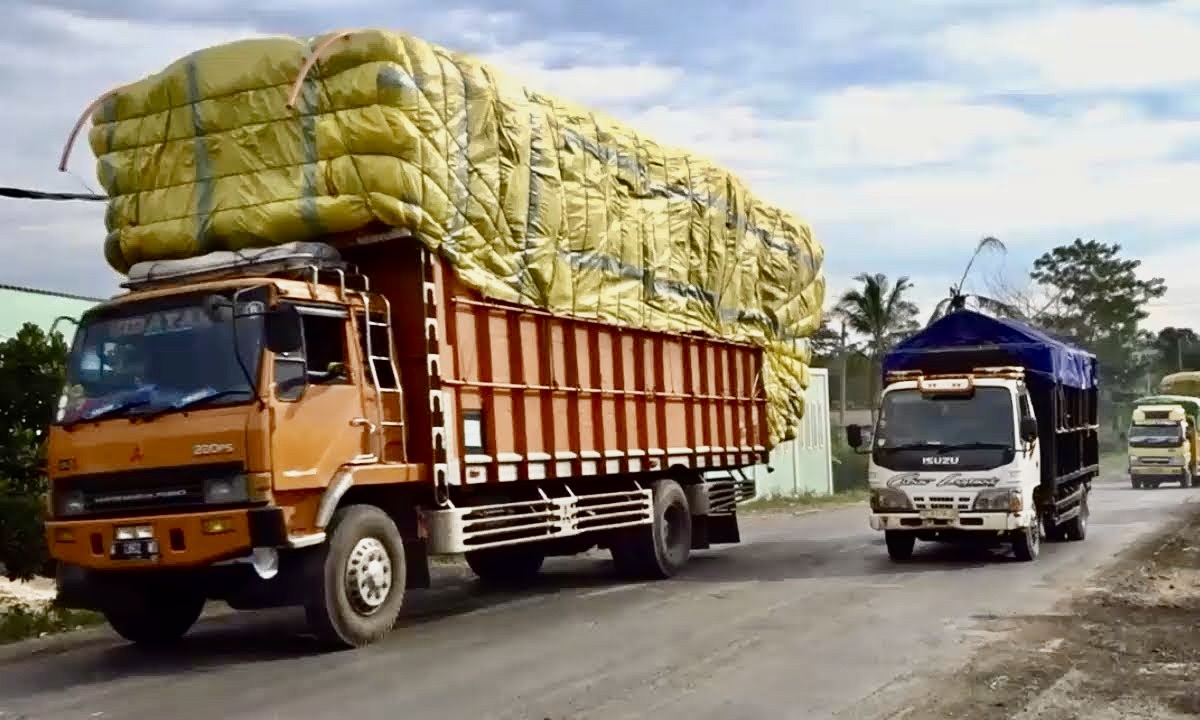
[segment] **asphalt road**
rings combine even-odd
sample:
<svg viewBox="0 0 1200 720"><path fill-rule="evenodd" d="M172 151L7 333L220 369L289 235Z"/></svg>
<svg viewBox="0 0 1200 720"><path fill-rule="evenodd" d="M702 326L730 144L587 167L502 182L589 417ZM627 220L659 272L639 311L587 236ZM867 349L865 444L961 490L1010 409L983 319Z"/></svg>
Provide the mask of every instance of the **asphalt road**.
<svg viewBox="0 0 1200 720"><path fill-rule="evenodd" d="M545 579L531 591L501 594L484 592L465 577L451 578L441 590L412 596L410 610L388 641L358 652L315 654L295 612L243 614L202 622L180 650L168 656L148 656L118 642L105 630L81 635L77 643L0 662L0 718L101 718L417 718L421 720L617 718L757 719L846 717L856 720L891 716L901 698L934 673L954 667L1005 625L1004 618L1050 612L1061 599L1086 587L1090 573L1140 537L1168 523L1190 502L1200 501L1200 490L1134 490L1114 480L1096 486L1089 537L1085 543L1045 544L1040 560L1030 565L963 548L920 544L915 563L899 566L888 561L880 536L866 528L865 508L832 510L801 516L746 517L744 545L697 554L687 572L668 582L621 585L600 558L551 561Z"/></svg>

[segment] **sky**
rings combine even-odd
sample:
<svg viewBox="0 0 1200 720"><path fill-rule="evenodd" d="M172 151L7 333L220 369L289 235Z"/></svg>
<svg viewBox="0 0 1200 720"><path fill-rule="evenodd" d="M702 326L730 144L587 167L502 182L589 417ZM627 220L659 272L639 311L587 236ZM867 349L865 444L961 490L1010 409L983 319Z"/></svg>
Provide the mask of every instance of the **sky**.
<svg viewBox="0 0 1200 720"><path fill-rule="evenodd" d="M529 85L608 112L643 133L714 159L744 177L757 194L807 220L823 245L830 305L861 271L911 277L915 299L926 313L956 282L976 242L985 234L1001 238L1009 252L980 260L967 288L987 294L999 283L1023 288L1033 258L1077 237L1121 244L1128 256L1142 259L1144 276L1165 278L1169 294L1152 306L1148 327L1200 326L1200 201L1200 0L1113 2L1014 0L839 0L441 0L436 3L395 0L123 0L5 0L0 6L0 184L70 192L97 190L93 157L81 137L66 174L56 168L65 139L84 107L105 90L137 79L198 48L256 34L313 35L335 29L373 26L406 31L456 50L473 53ZM116 291L119 278L103 261L103 205L0 200L0 224L4 229L0 282L104 297Z"/></svg>

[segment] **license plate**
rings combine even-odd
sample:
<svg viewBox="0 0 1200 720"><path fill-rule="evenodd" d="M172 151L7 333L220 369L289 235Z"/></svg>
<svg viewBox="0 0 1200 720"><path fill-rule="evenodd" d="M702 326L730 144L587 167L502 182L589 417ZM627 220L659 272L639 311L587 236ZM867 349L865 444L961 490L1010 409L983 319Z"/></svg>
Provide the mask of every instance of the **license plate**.
<svg viewBox="0 0 1200 720"><path fill-rule="evenodd" d="M936 509L922 510L919 515L924 519L937 520L945 520L958 522L958 511L950 508L934 508Z"/></svg>
<svg viewBox="0 0 1200 720"><path fill-rule="evenodd" d="M159 554L158 543L153 539L136 539L134 540L121 540L115 541L111 549L111 558L115 560L151 560L157 558Z"/></svg>

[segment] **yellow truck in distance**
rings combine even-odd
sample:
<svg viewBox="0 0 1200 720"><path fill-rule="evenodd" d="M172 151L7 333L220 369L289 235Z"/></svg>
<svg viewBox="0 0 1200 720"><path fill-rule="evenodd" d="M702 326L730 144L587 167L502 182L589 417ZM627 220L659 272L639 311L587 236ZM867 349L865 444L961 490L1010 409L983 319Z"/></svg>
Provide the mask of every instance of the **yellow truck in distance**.
<svg viewBox="0 0 1200 720"><path fill-rule="evenodd" d="M1136 401L1127 434L1129 471L1132 488L1156 488L1165 482L1177 482L1184 488L1192 487L1200 466L1200 432L1197 421L1200 416L1200 398L1174 395L1158 395L1141 398Z"/></svg>

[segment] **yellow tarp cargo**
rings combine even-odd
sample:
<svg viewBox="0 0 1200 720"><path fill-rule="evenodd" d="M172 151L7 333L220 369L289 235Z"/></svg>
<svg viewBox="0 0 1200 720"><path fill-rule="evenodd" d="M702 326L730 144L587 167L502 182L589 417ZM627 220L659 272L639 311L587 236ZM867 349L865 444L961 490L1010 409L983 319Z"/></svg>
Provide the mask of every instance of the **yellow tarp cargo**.
<svg viewBox="0 0 1200 720"><path fill-rule="evenodd" d="M1159 383L1159 393L1195 397L1200 397L1200 371L1184 371L1165 376Z"/></svg>
<svg viewBox="0 0 1200 720"><path fill-rule="evenodd" d="M806 223L755 198L736 176L699 157L655 143L608 117L526 89L479 62L404 34L364 30L333 42L307 76L295 111L285 105L305 60L323 39L266 38L235 42L195 52L151 76L117 90L97 108L89 137L109 203L105 252L110 265L124 273L137 261L188 257L208 252L319 238L379 224L408 229L451 262L465 282L492 298L653 329L706 332L760 344L767 350L766 385L772 441L793 437L803 412L808 336L819 326L824 295L823 252Z"/></svg>

